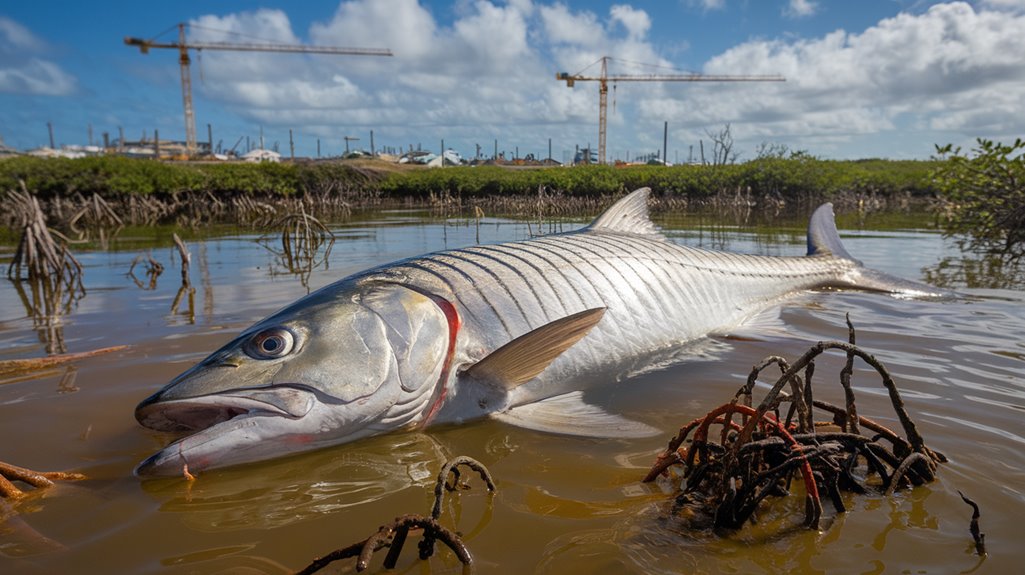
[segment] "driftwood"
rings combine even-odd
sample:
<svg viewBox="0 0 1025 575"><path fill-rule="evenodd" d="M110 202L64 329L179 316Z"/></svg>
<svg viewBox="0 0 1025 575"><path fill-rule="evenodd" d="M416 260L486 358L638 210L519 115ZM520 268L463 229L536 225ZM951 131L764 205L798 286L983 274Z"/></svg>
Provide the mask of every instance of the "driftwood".
<svg viewBox="0 0 1025 575"><path fill-rule="evenodd" d="M128 349L129 345L118 345L84 352L57 354L44 357L4 360L0 360L0 376L11 376L50 368L67 363L87 358Z"/></svg>

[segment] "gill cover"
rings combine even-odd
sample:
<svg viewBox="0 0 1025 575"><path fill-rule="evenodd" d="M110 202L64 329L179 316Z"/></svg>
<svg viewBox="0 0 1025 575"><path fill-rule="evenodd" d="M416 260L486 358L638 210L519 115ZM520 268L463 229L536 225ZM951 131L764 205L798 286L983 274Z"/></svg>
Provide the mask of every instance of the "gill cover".
<svg viewBox="0 0 1025 575"><path fill-rule="evenodd" d="M384 327L384 335L390 346L395 363L395 368L401 389L411 393L422 392L422 387L439 381L449 359L457 327L444 307L451 305L399 284L383 282L368 284L361 297L361 303L378 316Z"/></svg>

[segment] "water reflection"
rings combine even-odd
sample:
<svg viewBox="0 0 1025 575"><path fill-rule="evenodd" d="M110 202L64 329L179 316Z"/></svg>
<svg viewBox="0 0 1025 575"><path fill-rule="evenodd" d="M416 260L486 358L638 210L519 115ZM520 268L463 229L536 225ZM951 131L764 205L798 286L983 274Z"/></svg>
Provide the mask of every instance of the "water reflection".
<svg viewBox="0 0 1025 575"><path fill-rule="evenodd" d="M924 280L940 287L957 288L962 287L992 289L1025 289L1025 259L1012 257L1000 254L967 254L962 255L946 257L936 264L923 269Z"/></svg>
<svg viewBox="0 0 1025 575"><path fill-rule="evenodd" d="M141 254L134 259L126 275L132 280L135 285L141 289L151 291L156 289L157 285L157 280L164 270L164 265L153 259L152 255L148 253L144 256ZM141 262L143 265L143 272L144 276L147 280L145 284L135 273L135 269Z"/></svg>
<svg viewBox="0 0 1025 575"><path fill-rule="evenodd" d="M280 248L275 246L276 236L267 232L256 241L276 256L278 263L290 274L297 276L303 286L309 291L309 280L314 270L322 266L327 270L332 247L335 241L335 234L318 220L303 210L298 214L291 214L274 223L272 227L280 230Z"/></svg>
<svg viewBox="0 0 1025 575"><path fill-rule="evenodd" d="M494 218L436 220L408 211L376 214L336 230L346 249L316 255L326 261L306 276L289 271L278 236L267 239L272 251L237 230L205 229L206 239L190 241L201 299L190 306L185 291L173 316L167 312L178 285L176 251L168 260L170 229L122 232L112 252L85 252L89 297L59 309L69 345L104 346L136 341L135 351L115 361L83 363L65 372L48 374L56 385L0 385L0 432L18 438L45 421L45 432L3 444L7 459L26 463L42 457L58 468L99 460L117 482L101 489L90 483L91 495L48 499L41 512L26 516L35 528L69 546L66 552L49 554L32 564L3 557L11 548L0 542L0 572L70 572L88 564L91 571L145 573L290 572L316 555L355 540L398 513L427 510L435 472L453 453L479 457L495 474L500 486L494 510L481 510L483 498L448 497L445 523L472 532L469 546L486 573L852 572L944 572L977 566L967 528L970 511L955 494L961 488L979 501L991 549L989 572L1013 571L1025 481L1021 425L1025 385L1022 292L978 291L963 299L940 303L847 292L804 296L787 303L782 314L790 339L716 341L715 361L689 361L594 396L672 434L678 426L734 392L755 360L770 353L802 354L811 340L843 338L843 316L850 311L860 336L899 377L899 385L929 441L954 458L931 488L897 496L894 502L858 499L822 534L795 528L782 537L768 537L768 527L720 538L704 533L683 534L658 521L656 506L667 498L636 483L663 442L603 443L540 435L485 421L432 432L432 436L398 434L283 460L202 474L190 488L183 479L135 481L129 469L154 449L152 437L133 422L130 410L143 397L256 319L300 296L304 280L315 288L351 271L445 247L523 239L538 229L537 223ZM770 228L752 229L754 221L665 216L667 233L677 242L749 252L803 254L805 217L781 218ZM935 233L908 232L915 222L900 222L901 233L844 233L851 252L876 266L904 276L961 253ZM174 273L150 290L142 268L135 268L142 287L124 276L133 257L149 248ZM37 345L32 321L4 316L0 335L12 355ZM22 282L20 292L0 287L0 300L10 316L31 310L31 288ZM955 289L1003 271L979 264L976 277L950 275ZM867 393L866 416L889 407L886 396ZM409 571L438 571L441 563L419 564L410 552ZM800 503L780 522L790 528L803 513Z"/></svg>
<svg viewBox="0 0 1025 575"><path fill-rule="evenodd" d="M449 458L446 448L427 434L411 433L383 437L340 449L328 449L281 460L204 473L192 484L179 478L146 480L142 485L150 495L163 501L160 511L182 514L184 523L197 531L212 532L230 530L268 529L303 521L350 507L364 505L411 487L425 487L433 484L437 471Z"/></svg>

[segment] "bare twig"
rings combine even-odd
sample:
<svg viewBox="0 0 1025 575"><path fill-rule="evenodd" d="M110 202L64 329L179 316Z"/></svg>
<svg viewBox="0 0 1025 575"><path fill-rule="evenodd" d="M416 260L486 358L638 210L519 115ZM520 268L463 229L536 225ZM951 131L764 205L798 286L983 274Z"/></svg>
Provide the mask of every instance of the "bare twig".
<svg viewBox="0 0 1025 575"><path fill-rule="evenodd" d="M978 505L972 500L967 497L959 490L958 493L964 502L972 507L973 511L970 526L970 531L975 542L976 551L979 556L983 557L987 555L985 544L985 534L981 533L978 521L980 517L980 511Z"/></svg>
<svg viewBox="0 0 1025 575"><path fill-rule="evenodd" d="M431 515L434 519L440 518L445 491L453 491L462 487L459 483L459 475L458 466L464 465L477 472L486 484L489 491L494 492L496 487L490 473L485 466L476 460L467 456L459 456L446 463L439 472L435 488L435 501ZM450 473L454 476L454 481L450 487L447 481Z"/></svg>

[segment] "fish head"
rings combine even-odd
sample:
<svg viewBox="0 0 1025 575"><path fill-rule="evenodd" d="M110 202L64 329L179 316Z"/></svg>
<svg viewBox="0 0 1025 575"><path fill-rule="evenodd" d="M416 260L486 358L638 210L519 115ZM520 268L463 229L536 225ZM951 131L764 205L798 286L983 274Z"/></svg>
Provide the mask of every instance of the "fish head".
<svg viewBox="0 0 1025 575"><path fill-rule="evenodd" d="M458 324L444 300L397 283L343 281L309 295L256 324L138 404L135 414L141 425L155 430L188 434L141 463L135 470L138 475L181 474L185 464L192 471L256 461L341 443L418 424L426 415L449 369Z"/></svg>

